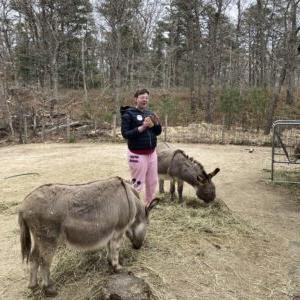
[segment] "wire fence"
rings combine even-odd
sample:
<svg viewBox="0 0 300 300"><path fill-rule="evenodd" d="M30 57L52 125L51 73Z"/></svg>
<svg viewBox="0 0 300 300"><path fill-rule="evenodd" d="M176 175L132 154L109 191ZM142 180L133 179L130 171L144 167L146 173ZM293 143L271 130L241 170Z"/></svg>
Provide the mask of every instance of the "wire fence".
<svg viewBox="0 0 300 300"><path fill-rule="evenodd" d="M39 120L38 125L33 125L34 122L25 116L22 129L15 133L15 137L9 139L18 141L22 143L44 142L48 140L58 142L77 142L83 140L87 140L114 142L122 142L124 140L121 134L121 129L118 124L116 115L113 115L111 122L106 122L102 120L72 120L69 115L62 115L58 118L51 118L45 117ZM265 135L262 130L256 130L249 128L243 128L239 126L232 126L229 130L225 125L221 125L202 123L191 123L186 126L172 126L168 124L167 116L161 121L163 129L162 133L158 138L159 140L174 143L197 143L220 144L252 145L263 146L267 146L271 145L271 135ZM294 139L291 134L289 139Z"/></svg>
<svg viewBox="0 0 300 300"><path fill-rule="evenodd" d="M72 120L68 114L62 114L58 117L54 118L44 117L37 122L25 116L21 127L15 133L13 137L7 130L0 138L8 140L12 142L29 143L50 141L59 142L78 142L82 140L87 140L113 142L120 142L124 141L116 115L113 116L110 122L102 120ZM163 130L161 135L157 138L161 141L173 143L196 143L219 144L254 145L255 146L271 146L272 142L272 133L265 135L262 129L245 128L240 126L231 126L229 130L224 124L191 123L186 126L171 126L168 122L167 116L161 121ZM293 148L295 144L299 142L300 128L285 128L284 133L285 141L289 148Z"/></svg>
<svg viewBox="0 0 300 300"><path fill-rule="evenodd" d="M271 180L275 182L282 183L300 183L299 164L300 166L300 120L279 120L273 123L272 132L272 148L271 171Z"/></svg>

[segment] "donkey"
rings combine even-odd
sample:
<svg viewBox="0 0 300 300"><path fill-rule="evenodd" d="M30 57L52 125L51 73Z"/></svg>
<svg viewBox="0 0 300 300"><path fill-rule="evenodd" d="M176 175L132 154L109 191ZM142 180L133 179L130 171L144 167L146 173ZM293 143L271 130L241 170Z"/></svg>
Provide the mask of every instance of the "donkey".
<svg viewBox="0 0 300 300"><path fill-rule="evenodd" d="M174 149L166 143L157 147L158 163L159 185L159 192L164 194L164 180L171 180L170 188L171 200L174 201L175 193L175 182L177 181L178 186L177 187L179 202L183 204L183 198L182 196L184 181L194 187L197 197L207 203L208 203L214 200L216 196L214 183L212 181L212 177L216 175L221 169L217 168L211 173L207 174L203 166L199 162L188 156L181 149Z"/></svg>
<svg viewBox="0 0 300 300"><path fill-rule="evenodd" d="M149 212L158 203L156 198L147 206L140 200L138 194L132 186L119 176L105 180L76 185L52 184L42 185L29 194L22 203L19 212L20 237L22 258L30 262L30 271L29 288L33 289L38 286L37 275L38 268L40 267L42 289L47 296L53 296L57 294L55 287L50 277L50 269L53 256L59 243L64 242L74 247L89 250L96 249L101 247L108 246L108 259L115 273L121 269L119 262L119 250L124 234L129 238L134 248L140 248L145 238L149 220Z"/></svg>
<svg viewBox="0 0 300 300"><path fill-rule="evenodd" d="M293 162L297 162L298 159L300 159L300 143L299 143L295 145L294 148L293 153L291 157L291 160L289 161Z"/></svg>

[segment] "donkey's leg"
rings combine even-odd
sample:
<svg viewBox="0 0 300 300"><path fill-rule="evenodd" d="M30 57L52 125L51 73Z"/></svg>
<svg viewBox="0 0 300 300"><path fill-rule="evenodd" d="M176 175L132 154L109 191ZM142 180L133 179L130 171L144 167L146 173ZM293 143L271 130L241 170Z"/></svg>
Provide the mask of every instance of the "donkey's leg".
<svg viewBox="0 0 300 300"><path fill-rule="evenodd" d="M174 201L175 199L175 179L171 179L170 182L170 187L171 201Z"/></svg>
<svg viewBox="0 0 300 300"><path fill-rule="evenodd" d="M57 242L56 241L52 242L47 241L43 241L42 243L41 241L40 252L40 268L42 283L42 287L46 296L51 297L57 296L57 292L53 282L50 278L50 269L53 257L57 246Z"/></svg>
<svg viewBox="0 0 300 300"><path fill-rule="evenodd" d="M160 194L164 193L164 180L163 179L159 179L159 193L162 193Z"/></svg>
<svg viewBox="0 0 300 300"><path fill-rule="evenodd" d="M30 270L30 274L28 288L30 289L34 289L38 286L37 279L37 275L39 264L39 252L36 244L34 241L34 245L29 257Z"/></svg>
<svg viewBox="0 0 300 300"><path fill-rule="evenodd" d="M179 200L179 203L183 203L183 187L184 183L183 181L178 179L177 182L177 188Z"/></svg>
<svg viewBox="0 0 300 300"><path fill-rule="evenodd" d="M121 271L122 267L119 263L119 251L124 232L120 232L122 233L115 233L111 240L110 240L108 245L109 251L109 259L111 264L114 271L115 272Z"/></svg>

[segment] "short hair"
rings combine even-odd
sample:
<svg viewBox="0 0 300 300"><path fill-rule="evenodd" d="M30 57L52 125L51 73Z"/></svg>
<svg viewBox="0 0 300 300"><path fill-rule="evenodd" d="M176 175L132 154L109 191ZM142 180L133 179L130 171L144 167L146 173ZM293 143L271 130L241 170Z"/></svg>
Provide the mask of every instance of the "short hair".
<svg viewBox="0 0 300 300"><path fill-rule="evenodd" d="M134 95L134 98L138 98L138 96L146 93L149 95L150 94L148 90L144 88L143 89L137 90Z"/></svg>

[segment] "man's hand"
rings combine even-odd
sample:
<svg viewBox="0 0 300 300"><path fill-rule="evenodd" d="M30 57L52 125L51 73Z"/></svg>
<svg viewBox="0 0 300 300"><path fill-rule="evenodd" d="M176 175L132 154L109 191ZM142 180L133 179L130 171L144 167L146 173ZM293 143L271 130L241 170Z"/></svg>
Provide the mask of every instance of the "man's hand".
<svg viewBox="0 0 300 300"><path fill-rule="evenodd" d="M143 124L142 125L138 127L138 131L141 132L142 132L154 126L154 124L150 117L146 117L144 120Z"/></svg>
<svg viewBox="0 0 300 300"><path fill-rule="evenodd" d="M150 117L154 125L158 125L160 122L160 120L157 114L155 113L150 116Z"/></svg>
<svg viewBox="0 0 300 300"><path fill-rule="evenodd" d="M153 121L152 121L151 117L146 117L144 120L144 125L145 125L149 128L153 127L154 125Z"/></svg>
<svg viewBox="0 0 300 300"><path fill-rule="evenodd" d="M146 117L144 120L143 125L139 126L138 128L139 132L143 132L144 131L148 128L152 128L154 125L158 125L160 122L159 118L155 113L150 116Z"/></svg>

